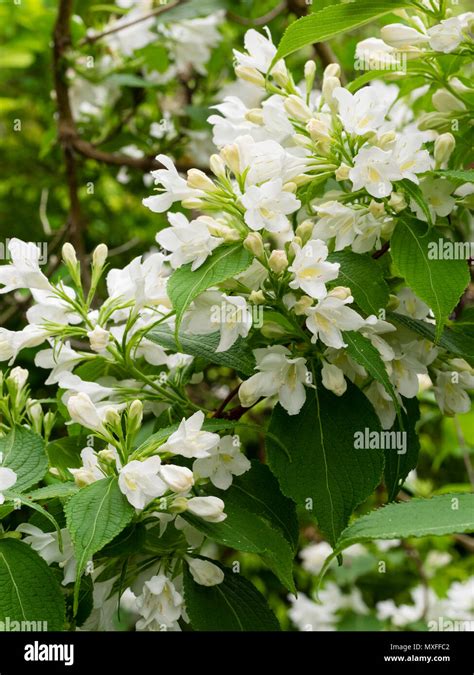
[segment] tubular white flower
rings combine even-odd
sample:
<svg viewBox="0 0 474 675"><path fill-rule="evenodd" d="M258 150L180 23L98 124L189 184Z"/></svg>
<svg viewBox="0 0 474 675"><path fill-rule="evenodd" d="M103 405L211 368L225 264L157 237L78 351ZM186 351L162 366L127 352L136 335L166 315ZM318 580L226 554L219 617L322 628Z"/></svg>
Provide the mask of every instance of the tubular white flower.
<svg viewBox="0 0 474 675"><path fill-rule="evenodd" d="M342 331L358 330L365 324L365 320L356 312L345 305L353 303L353 296L349 296L343 299L331 292L314 307L310 307L307 311L308 317L306 323L309 330L313 333L312 342L316 342L318 338L327 346L339 349L345 346L342 335Z"/></svg>
<svg viewBox="0 0 474 675"><path fill-rule="evenodd" d="M371 196L380 198L389 196L392 190L392 181L401 180L403 176L400 170L397 166L391 152L382 150L375 146L362 148L354 159L354 167L349 170L349 177L353 184L353 192L365 188Z"/></svg>
<svg viewBox="0 0 474 675"><path fill-rule="evenodd" d="M280 232L288 229L289 225L288 215L296 211L302 204L293 194L283 191L282 179L276 178L258 186L252 186L248 187L241 200L246 210L245 215L245 222L252 230L256 231L264 229L271 232Z"/></svg>
<svg viewBox="0 0 474 675"><path fill-rule="evenodd" d="M161 459L157 456L152 456L143 461L133 460L127 464L120 470L119 479L119 487L121 491L126 497L130 504L139 510L142 510L154 499L163 495L167 491L168 487L159 475L161 468Z"/></svg>
<svg viewBox="0 0 474 675"><path fill-rule="evenodd" d="M169 258L172 267L176 269L187 263L192 262L192 271L198 269L217 246L223 242L222 238L215 237L210 234L206 220L198 218L190 222L183 213L169 213L168 217L171 227L160 231L156 236L156 241L165 249L172 252Z"/></svg>
<svg viewBox="0 0 474 675"><path fill-rule="evenodd" d="M160 169L151 172L156 184L162 184L164 191L160 194L151 196L143 200L142 203L153 212L160 213L167 211L175 201L181 201L185 199L202 196L202 192L188 187L186 180L179 175L172 160L164 155L158 155L155 159L165 166L165 169Z"/></svg>
<svg viewBox="0 0 474 675"><path fill-rule="evenodd" d="M228 489L232 483L234 475L240 476L251 468L250 462L245 455L241 452L240 445L235 443L235 437L231 436L224 436L220 441L218 446L213 448L211 456L206 458L198 459L193 463L193 473L200 477L209 478L214 485L218 488L224 490Z"/></svg>
<svg viewBox="0 0 474 675"><path fill-rule="evenodd" d="M336 279L338 277L340 264L327 262L328 249L324 242L318 239L312 239L302 248L293 242L292 246L296 254L293 263L287 270L295 276L288 285L293 289L302 289L308 296L319 300L327 295L326 282Z"/></svg>
<svg viewBox="0 0 474 675"><path fill-rule="evenodd" d="M190 513L199 517L209 522L214 522L216 523L221 522L226 519L227 515L223 511L225 507L224 503L220 498L213 496L209 496L207 497L193 497L187 501L187 509Z"/></svg>
<svg viewBox="0 0 474 675"><path fill-rule="evenodd" d="M220 438L217 434L201 430L204 420L204 412L198 411L187 419L183 418L177 431L170 435L166 443L160 447L160 452L168 452L190 458L197 458L208 457L211 453L212 449L218 445Z"/></svg>
<svg viewBox="0 0 474 675"><path fill-rule="evenodd" d="M40 250L36 244L14 238L9 241L8 245L11 261L10 265L4 265L0 266L0 284L4 286L0 290L0 295L14 290L26 288L31 289L53 290L48 278L40 271Z"/></svg>
<svg viewBox="0 0 474 675"><path fill-rule="evenodd" d="M11 468L5 467L0 466L0 505L4 503L5 499L3 491L8 489L14 486L17 481L17 474Z"/></svg>
<svg viewBox="0 0 474 675"><path fill-rule="evenodd" d="M351 94L348 90L341 87L334 90L333 97L338 103L339 116L343 124L344 128L348 133L362 136L368 133L377 131L383 123L389 108L390 102L385 99L380 97L379 92L373 87L370 86L359 89L355 94Z"/></svg>
<svg viewBox="0 0 474 675"><path fill-rule="evenodd" d="M186 467L176 465L168 464L162 466L159 474L160 476L171 490L178 493L187 492L194 484L194 479L193 472Z"/></svg>
<svg viewBox="0 0 474 675"><path fill-rule="evenodd" d="M68 468L68 471L72 474L77 485L81 487L91 484L96 481L104 478L104 472L100 469L98 454L90 447L85 447L81 452L82 467L78 468Z"/></svg>
<svg viewBox="0 0 474 675"><path fill-rule="evenodd" d="M224 572L218 566L207 560L203 560L187 556L186 559L192 576L195 582L201 585L209 587L217 585L224 581Z"/></svg>

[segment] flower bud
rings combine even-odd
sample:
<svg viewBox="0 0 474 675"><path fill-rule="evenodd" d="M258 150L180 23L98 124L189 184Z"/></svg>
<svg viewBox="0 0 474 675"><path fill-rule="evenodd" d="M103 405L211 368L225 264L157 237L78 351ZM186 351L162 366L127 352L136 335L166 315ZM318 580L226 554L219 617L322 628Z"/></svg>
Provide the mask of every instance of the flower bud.
<svg viewBox="0 0 474 675"><path fill-rule="evenodd" d="M331 109L337 109L338 102L333 98L333 93L335 89L341 86L340 80L336 77L325 77L323 81L322 93L325 101Z"/></svg>
<svg viewBox="0 0 474 675"><path fill-rule="evenodd" d="M296 234L301 240L304 245L311 237L314 227L314 223L310 220L306 219L296 227Z"/></svg>
<svg viewBox="0 0 474 675"><path fill-rule="evenodd" d="M219 498L214 496L209 496L207 497L193 497L187 501L187 508L189 512L209 522L222 522L227 516L223 512L225 505L223 501Z"/></svg>
<svg viewBox="0 0 474 675"><path fill-rule="evenodd" d="M262 290L253 290L250 294L248 299L250 303L255 304L263 304L265 301L265 296Z"/></svg>
<svg viewBox="0 0 474 675"><path fill-rule="evenodd" d="M287 332L284 327L274 321L265 320L261 329L261 332L264 337L271 339L278 339L287 335ZM245 391L245 387L242 392ZM242 385L241 388L242 391ZM242 396L241 399L242 402ZM245 403L242 404L245 405Z"/></svg>
<svg viewBox="0 0 474 675"><path fill-rule="evenodd" d="M296 302L293 308L296 315L300 316L305 315L308 309L312 306L313 302L314 302L312 297L304 295Z"/></svg>
<svg viewBox="0 0 474 675"><path fill-rule="evenodd" d="M121 421L121 417L119 412L114 408L109 408L106 412L104 418L104 422L108 425L112 427L116 427L120 425Z"/></svg>
<svg viewBox="0 0 474 675"><path fill-rule="evenodd" d="M12 383L18 392L24 387L27 382L29 374L27 370L19 366L12 369L6 379L6 383Z"/></svg>
<svg viewBox="0 0 474 675"><path fill-rule="evenodd" d="M48 411L44 416L43 424L44 428L44 434L46 439L48 439L53 429L56 420L56 416L54 412Z"/></svg>
<svg viewBox="0 0 474 675"><path fill-rule="evenodd" d="M331 297L335 297L341 300L345 300L350 297L351 297L351 292L350 288L342 286L338 286L331 289L331 291L327 294L331 296Z"/></svg>
<svg viewBox="0 0 474 675"><path fill-rule="evenodd" d="M31 421L34 431L40 434L41 432L43 417L43 412L41 404L36 400L28 399L26 407L27 413Z"/></svg>
<svg viewBox="0 0 474 675"><path fill-rule="evenodd" d="M337 63L332 63L327 66L324 71L323 76L324 78L329 77L334 77L339 78L341 74L341 69L339 64Z"/></svg>
<svg viewBox="0 0 474 675"><path fill-rule="evenodd" d="M210 168L212 172L216 177L220 178L224 178L226 175L226 167L225 163L221 157L221 156L217 154L213 154L210 158Z"/></svg>
<svg viewBox="0 0 474 675"><path fill-rule="evenodd" d="M428 39L426 35L412 27L399 23L394 23L382 27L380 33L384 42L389 45L396 48L404 48L419 44L427 41Z"/></svg>
<svg viewBox="0 0 474 675"><path fill-rule="evenodd" d="M308 121L311 117L311 112L308 106L304 102L301 98L295 95L290 95L285 99L284 103L284 107L287 113L292 117L300 121L304 122Z"/></svg>
<svg viewBox="0 0 474 675"><path fill-rule="evenodd" d="M389 298L387 305L387 310L391 311L395 311L400 305L400 299L395 295L390 293Z"/></svg>
<svg viewBox="0 0 474 675"><path fill-rule="evenodd" d="M137 432L140 428L142 423L143 417L143 404L140 400L136 399L130 404L128 411L127 420L127 429L129 434L132 435Z"/></svg>
<svg viewBox="0 0 474 675"><path fill-rule="evenodd" d="M106 261L108 254L108 248L105 243L101 243L94 250L92 259L92 263L95 268L102 269Z"/></svg>
<svg viewBox="0 0 474 675"><path fill-rule="evenodd" d="M242 66L240 65L235 68L235 73L238 78L251 83L257 86L264 88L265 86L265 78L257 69L250 67Z"/></svg>
<svg viewBox="0 0 474 675"><path fill-rule="evenodd" d="M348 179L349 178L349 174L351 167L347 165L344 163L342 163L335 172L335 177L337 181L343 181Z"/></svg>
<svg viewBox="0 0 474 675"><path fill-rule="evenodd" d="M197 584L209 587L220 584L224 579L224 572L215 564L207 560L196 559L186 556L186 560L188 564L191 575Z"/></svg>
<svg viewBox="0 0 474 675"><path fill-rule="evenodd" d="M264 254L264 247L263 240L261 236L258 232L250 232L247 236L243 243L244 248L254 255L257 258L262 258Z"/></svg>
<svg viewBox="0 0 474 675"><path fill-rule="evenodd" d="M432 130L443 131L451 129L451 117L450 113L434 112L430 112L420 115L418 123L418 127L421 131Z"/></svg>
<svg viewBox="0 0 474 675"><path fill-rule="evenodd" d="M188 199L183 199L181 203L184 208L192 210L198 210L202 208L204 204L203 200L202 200L198 198L186 198Z"/></svg>
<svg viewBox="0 0 474 675"><path fill-rule="evenodd" d="M188 506L188 500L185 498L187 497L177 496L171 503L168 508L168 511L172 513L181 513L187 510Z"/></svg>
<svg viewBox="0 0 474 675"><path fill-rule="evenodd" d="M314 80L317 68L316 64L314 60L309 60L305 63L304 70L304 75L306 79L312 78Z"/></svg>
<svg viewBox="0 0 474 675"><path fill-rule="evenodd" d="M253 108L248 111L245 115L245 119L255 124L260 125L264 125L263 109L259 108Z"/></svg>
<svg viewBox="0 0 474 675"><path fill-rule="evenodd" d="M447 89L439 89L432 95L432 103L436 110L443 113L448 112L452 112L465 111L465 104L452 94Z"/></svg>
<svg viewBox="0 0 474 675"><path fill-rule="evenodd" d="M97 352L101 352L107 347L109 340L110 335L109 332L98 325L96 325L95 328L87 333L90 342L90 346L93 351Z"/></svg>
<svg viewBox="0 0 474 675"><path fill-rule="evenodd" d="M435 141L434 148L434 158L437 165L440 166L448 162L455 147L456 143L454 136L449 132L440 135Z"/></svg>
<svg viewBox="0 0 474 675"><path fill-rule="evenodd" d="M198 216L197 221L205 223L207 227L210 234L214 236L222 238L226 242L232 242L239 241L241 237L240 233L236 230L208 216Z"/></svg>
<svg viewBox="0 0 474 675"><path fill-rule="evenodd" d="M290 182L286 182L281 189L285 192L292 193L296 193L298 187L296 183L292 181L288 181Z"/></svg>
<svg viewBox="0 0 474 675"><path fill-rule="evenodd" d="M168 465L163 465L160 470L160 476L172 491L179 493L186 492L194 485L194 477L192 472L189 468L170 464Z"/></svg>
<svg viewBox="0 0 474 675"><path fill-rule="evenodd" d="M397 134L394 130L383 133L377 140L376 145L382 149L385 150L389 148L391 144L395 141Z"/></svg>
<svg viewBox="0 0 474 675"><path fill-rule="evenodd" d="M79 263L78 262L75 250L73 246L68 242L63 245L62 250L62 258L65 264L75 266Z"/></svg>
<svg viewBox="0 0 474 675"><path fill-rule="evenodd" d="M285 88L288 85L290 80L287 68L285 64L284 60L280 59L275 65L272 69L270 74L278 86Z"/></svg>
<svg viewBox="0 0 474 675"><path fill-rule="evenodd" d="M342 396L345 392L347 388L347 383L345 379L343 371L338 367L323 360L323 365L321 373L322 375L322 383L325 388L338 396Z"/></svg>
<svg viewBox="0 0 474 675"><path fill-rule="evenodd" d="M231 144L224 146L221 151L220 155L223 160L230 170L236 175L240 175L240 155L238 146L235 144Z"/></svg>
<svg viewBox="0 0 474 675"><path fill-rule="evenodd" d="M201 190L205 192L216 192L218 189L211 179L202 171L194 168L187 171L187 184L189 188L194 189Z"/></svg>
<svg viewBox="0 0 474 675"><path fill-rule="evenodd" d="M378 218L382 216L386 213L384 203L382 202L376 202L375 200L371 200L370 204L369 205L369 211L374 217Z"/></svg>
<svg viewBox="0 0 474 675"><path fill-rule="evenodd" d="M111 445L109 447L99 451L97 454L100 461L105 464L111 465L115 465L117 460L117 451Z"/></svg>
<svg viewBox="0 0 474 675"><path fill-rule="evenodd" d="M285 251L281 250L273 250L269 258L268 262L270 269L275 273L279 275L288 268L288 259Z"/></svg>
<svg viewBox="0 0 474 675"><path fill-rule="evenodd" d="M405 197L402 193L392 192L391 196L388 203L390 207L394 209L397 213L403 210L407 207L407 203Z"/></svg>

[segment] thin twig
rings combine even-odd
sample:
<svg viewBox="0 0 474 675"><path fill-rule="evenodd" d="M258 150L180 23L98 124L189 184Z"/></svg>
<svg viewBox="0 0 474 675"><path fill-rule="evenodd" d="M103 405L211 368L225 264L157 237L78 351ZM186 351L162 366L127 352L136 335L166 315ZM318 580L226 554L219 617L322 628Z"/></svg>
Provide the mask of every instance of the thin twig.
<svg viewBox="0 0 474 675"><path fill-rule="evenodd" d="M286 9L287 5L286 0L283 0L282 2L266 14L262 16L254 18L243 17L236 14L231 11L227 11L227 18L236 23L246 26L262 26L270 22L282 13Z"/></svg>
<svg viewBox="0 0 474 675"><path fill-rule="evenodd" d="M187 0L178 0L176 2L162 6L129 22L114 26L111 28L101 33L89 35L82 39L77 45L81 46L88 44L92 44L105 37L136 25L146 20L164 13L179 5L186 4Z"/></svg>
<svg viewBox="0 0 474 675"><path fill-rule="evenodd" d="M236 396L238 392L240 387L240 383L231 390L227 396L221 403L217 410L213 413L212 418L218 418L223 416L223 412L228 403Z"/></svg>
<svg viewBox="0 0 474 675"><path fill-rule="evenodd" d="M47 204L48 200L49 192L48 188L43 188L41 192L39 210L39 215L43 230L46 236L51 236L52 232L51 226L48 219L47 214Z"/></svg>

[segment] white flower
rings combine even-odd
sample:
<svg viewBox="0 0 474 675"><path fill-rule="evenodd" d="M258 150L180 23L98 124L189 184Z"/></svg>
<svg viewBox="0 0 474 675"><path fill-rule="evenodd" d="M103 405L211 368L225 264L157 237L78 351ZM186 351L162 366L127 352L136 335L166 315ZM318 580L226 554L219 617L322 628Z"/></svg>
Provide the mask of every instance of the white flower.
<svg viewBox="0 0 474 675"><path fill-rule="evenodd" d="M36 244L22 241L16 238L12 238L8 244L8 248L11 259L11 264L0 266L0 284L4 286L0 290L0 294L4 294L13 290L26 288L31 289L39 289L52 291L52 287L47 278L40 270L40 258L41 252Z"/></svg>
<svg viewBox="0 0 474 675"><path fill-rule="evenodd" d="M68 341L51 348L39 351L36 355L34 361L36 366L47 369L52 369L45 383L48 385L57 383L62 374L73 370L74 368L84 357L70 347L70 342Z"/></svg>
<svg viewBox="0 0 474 675"><path fill-rule="evenodd" d="M249 134L236 139L234 146L229 146L236 150L239 160L239 173L243 174L246 170L245 186L257 185L279 178L283 184L291 180L303 172L307 162L304 158L290 153L274 140L268 140L256 142Z"/></svg>
<svg viewBox="0 0 474 675"><path fill-rule="evenodd" d="M287 596L291 603L291 607L288 611L288 615L294 625L301 631L334 631L337 618L332 608L322 604L318 604L309 598L305 594L300 592L297 597L292 595Z"/></svg>
<svg viewBox="0 0 474 675"><path fill-rule="evenodd" d="M339 273L340 264L327 262L328 249L324 242L318 239L312 239L305 244L302 249L298 244L293 244L293 249L296 255L288 271L294 274L294 278L290 281L289 286L293 289L301 289L312 298L321 299L327 295L326 282L331 281L337 278Z"/></svg>
<svg viewBox="0 0 474 675"><path fill-rule="evenodd" d="M29 375L29 373L27 369L17 366L11 370L8 376L7 381L12 382L19 391L24 387L27 382Z"/></svg>
<svg viewBox="0 0 474 675"><path fill-rule="evenodd" d="M224 14L222 10L208 16L169 24L164 31L167 38L172 41L172 52L178 73L187 74L192 69L202 75L206 74L205 64L209 61L211 51L223 39L216 27L222 22Z"/></svg>
<svg viewBox="0 0 474 675"><path fill-rule="evenodd" d="M7 467L0 467L0 505L4 503L5 498L2 491L7 490L10 488L16 483L17 479L17 474L11 469Z"/></svg>
<svg viewBox="0 0 474 675"><path fill-rule="evenodd" d="M119 300L132 303L135 309L139 309L145 306L161 306L170 307L170 302L166 293L167 278L163 273L163 265L165 258L161 253L155 253L148 256L143 260L138 256L122 269L110 269L106 279L109 300ZM128 317L129 311L118 310L112 314L113 321L121 321Z"/></svg>
<svg viewBox="0 0 474 675"><path fill-rule="evenodd" d="M126 56L132 56L134 51L140 49L157 40L157 34L150 30L155 24L155 19L152 17L145 19L142 17L150 10L151 3L147 1L140 3L125 15L120 18L109 23L106 27L106 31L114 31L104 36L104 42L109 46L112 51L116 51Z"/></svg>
<svg viewBox="0 0 474 675"><path fill-rule="evenodd" d="M223 501L219 498L214 496L209 496L207 497L193 497L187 501L187 509L190 513L199 517L209 522L215 522L213 523L221 522L226 519L227 515L223 513L225 505Z"/></svg>
<svg viewBox="0 0 474 675"><path fill-rule="evenodd" d="M395 163L391 152L383 150L375 146L362 148L354 159L354 167L349 170L349 177L353 184L353 192L365 188L370 195L380 198L390 196L392 189L392 181L401 180L402 175L399 169Z"/></svg>
<svg viewBox="0 0 474 675"><path fill-rule="evenodd" d="M420 183L416 174L426 172L432 168L432 160L427 150L420 150L423 143L423 134L416 132L398 134L393 151L393 160L400 172L403 178L406 178L417 184Z"/></svg>
<svg viewBox="0 0 474 675"><path fill-rule="evenodd" d="M223 582L225 574L218 566L207 560L203 560L195 558L186 557L190 572L195 582L201 585L209 587L217 585Z"/></svg>
<svg viewBox="0 0 474 675"><path fill-rule="evenodd" d="M425 204L427 205L433 220L436 220L436 216L443 217L449 215L455 206L456 202L455 198L451 196L454 189L453 184L446 180L427 177L421 181L420 186L423 196ZM426 222L427 220L426 216L419 204L413 200L410 200L410 207L415 213L417 218Z"/></svg>
<svg viewBox="0 0 474 675"><path fill-rule="evenodd" d="M333 550L331 546L326 541L321 541L321 542L307 546L301 550L299 554L302 560L302 568L315 575L319 574L326 560Z"/></svg>
<svg viewBox="0 0 474 675"><path fill-rule="evenodd" d="M268 37L266 38L255 30L251 29L246 32L244 39L244 45L247 53L242 53L234 49L233 53L238 65L256 69L262 73L266 73L276 53L276 48L272 42L270 33L267 28L267 33Z"/></svg>
<svg viewBox="0 0 474 675"><path fill-rule="evenodd" d="M327 241L335 237L335 251L340 251L352 244L358 232L357 223L357 210L336 201L329 201L322 204L316 208L317 213L320 217L314 227L312 236Z"/></svg>
<svg viewBox="0 0 474 675"><path fill-rule="evenodd" d="M346 346L342 336L342 331L347 331L358 330L365 324L365 320L356 312L345 305L353 303L353 297L348 295L344 298L339 297L331 291L326 297L318 302L317 306L311 307L307 310L308 317L306 321L307 328L313 333L312 342L316 342L319 339L328 346L339 349Z"/></svg>
<svg viewBox="0 0 474 675"><path fill-rule="evenodd" d="M211 456L206 458L198 459L193 463L193 471L198 477L210 478L211 482L219 489L226 490L231 486L234 475L240 476L251 468L250 462L247 458L241 451L239 443L236 443L236 437L228 435L223 437L220 441L218 446L213 448Z"/></svg>
<svg viewBox="0 0 474 675"><path fill-rule="evenodd" d="M449 53L455 50L463 40L463 26L458 17L453 17L442 21L438 24L428 29L429 43L431 48L435 51L439 51L445 53Z"/></svg>
<svg viewBox="0 0 474 675"><path fill-rule="evenodd" d="M363 64L364 69L369 68L370 70L375 69L379 69L382 65L386 67L397 65L397 51L391 46L387 44L382 40L377 38L368 38L359 42L356 46L355 56L357 61Z"/></svg>
<svg viewBox="0 0 474 675"><path fill-rule="evenodd" d="M151 172L156 184L160 184L164 187L163 193L146 198L141 202L153 212L159 213L166 212L174 202L198 196L202 194L200 191L189 188L185 179L180 176L177 171L172 160L164 155L158 155L155 159L165 166L165 169L159 169Z"/></svg>
<svg viewBox="0 0 474 675"><path fill-rule="evenodd" d="M57 532L44 532L39 528L29 523L22 523L17 527L17 531L27 535L22 540L27 544L41 556L45 560L47 564L58 563L60 567L64 569L64 579L62 584L66 585L74 581L76 577L76 561L73 546L69 532L66 528L61 529L61 537L64 551L60 552Z"/></svg>
<svg viewBox="0 0 474 675"><path fill-rule="evenodd" d="M176 465L168 464L162 466L159 474L160 476L170 489L177 493L186 492L194 485L194 479L193 472L186 467Z"/></svg>
<svg viewBox="0 0 474 675"><path fill-rule="evenodd" d="M397 292L397 297L400 302L399 306L396 308L398 313L417 319L421 320L426 318L430 312L429 306L416 296L414 292L409 287L405 287Z"/></svg>
<svg viewBox="0 0 474 675"><path fill-rule="evenodd" d="M201 294L194 300L193 304L186 314L182 324L183 331L198 335L208 335L220 330L220 340L216 352L226 351L235 343L239 336L246 337L252 325L252 316L244 297L236 296L228 296L216 291L208 291Z"/></svg>
<svg viewBox="0 0 474 675"><path fill-rule="evenodd" d="M263 229L273 232L280 232L288 228L289 222L286 216L296 211L301 206L301 202L292 193L283 191L283 186L281 178L276 178L258 186L252 185L246 189L241 201L246 210L244 219L247 225L253 230L257 231Z"/></svg>
<svg viewBox="0 0 474 675"><path fill-rule="evenodd" d="M163 574L159 574L144 583L142 594L137 598L136 605L137 609L142 618L137 622L136 627L139 630L161 631L166 630L180 630L177 620L181 617L184 601L182 595L178 592L175 586L171 580Z"/></svg>
<svg viewBox="0 0 474 675"><path fill-rule="evenodd" d="M121 470L119 476L119 486L121 491L126 497L130 504L137 509L142 510L154 499L161 496L167 491L168 487L164 481L160 478L159 474L161 467L161 459L157 456L153 456L141 461L133 460L124 466Z"/></svg>
<svg viewBox="0 0 474 675"><path fill-rule="evenodd" d="M446 415L452 416L458 413L467 413L471 408L471 402L470 397L467 391L474 389L474 375L468 371L460 372L450 371L448 372L438 372L434 389L436 400L441 411Z"/></svg>
<svg viewBox="0 0 474 675"><path fill-rule="evenodd" d="M242 406L247 407L252 405L261 397L267 397L277 394L280 403L290 415L298 414L304 404L306 397L305 384L309 384L309 373L306 367L304 358L291 358L291 353L285 346L278 345L254 350L257 365L256 370L260 371L242 383L239 389L239 396Z"/></svg>
<svg viewBox="0 0 474 675"><path fill-rule="evenodd" d="M58 384L61 389L65 389L66 391L61 400L67 405L68 400L75 394L79 393L83 393L87 395L93 403L97 403L107 398L110 398L114 393L114 387L104 386L96 382L84 381L78 376L66 371L58 375Z"/></svg>
<svg viewBox="0 0 474 675"><path fill-rule="evenodd" d="M99 463L99 459L96 452L90 447L86 447L81 451L82 467L78 468L68 468L69 472L73 475L75 481L78 486L83 487L103 478L105 474L101 469Z"/></svg>
<svg viewBox="0 0 474 675"><path fill-rule="evenodd" d="M428 619L431 615L435 620L442 613L437 596L431 588L426 589L420 585L411 591L411 595L413 602L411 605L405 604L398 606L391 600L387 600L377 603L377 616L381 621L389 619L394 626L401 627L418 621L423 618Z"/></svg>
<svg viewBox="0 0 474 675"><path fill-rule="evenodd" d="M348 90L341 87L336 88L333 93L333 97L337 100L338 104L339 116L343 124L344 128L349 134L364 135L370 132L375 132L383 123L389 107L390 102L380 97L379 93L369 86L359 89L355 94L351 94Z"/></svg>
<svg viewBox="0 0 474 675"><path fill-rule="evenodd" d="M402 49L416 45L426 43L428 39L427 35L412 27L399 23L384 25L381 29L381 36L384 41L391 46Z"/></svg>
<svg viewBox="0 0 474 675"><path fill-rule="evenodd" d="M338 396L342 396L347 389L347 383L345 379L343 371L335 365L323 360L323 365L321 373L322 375L322 383L325 388Z"/></svg>
<svg viewBox="0 0 474 675"><path fill-rule="evenodd" d="M191 271L195 270L201 266L214 249L222 243L223 239L211 235L205 219L198 218L190 222L183 213L168 213L168 219L172 227L161 230L156 236L156 241L165 249L172 252L169 258L172 267L176 269L187 263L192 262Z"/></svg>
<svg viewBox="0 0 474 675"><path fill-rule="evenodd" d="M90 346L93 351L98 352L104 351L107 346L109 341L110 335L109 331L105 329L98 325L96 325L93 330L88 332L87 335L90 341Z"/></svg>
<svg viewBox="0 0 474 675"><path fill-rule="evenodd" d="M67 401L67 408L73 422L75 422L89 429L100 432L104 431L104 425L107 419L108 413L117 412L121 410L125 407L125 403L121 404L111 404L113 403L95 405L89 396L84 391L71 396Z"/></svg>
<svg viewBox="0 0 474 675"><path fill-rule="evenodd" d="M374 380L364 392L366 396L372 404L380 420L383 429L391 429L394 423L396 416L396 412L394 403L391 397L386 390L383 385Z"/></svg>
<svg viewBox="0 0 474 675"><path fill-rule="evenodd" d="M204 421L204 412L198 411L186 420L184 417L181 422L177 431L171 434L166 443L160 446L160 452L168 452L190 458L201 458L210 456L212 450L218 445L220 438L217 434L200 430Z"/></svg>
<svg viewBox="0 0 474 675"><path fill-rule="evenodd" d="M20 351L26 348L38 346L46 340L49 334L46 330L39 326L32 324L27 326L20 331L13 331L0 327L0 361L8 360L11 366Z"/></svg>
<svg viewBox="0 0 474 675"><path fill-rule="evenodd" d="M72 309L68 303L49 290L37 289L32 289L31 292L35 302L26 312L27 319L30 324L41 324L47 321L59 324L78 324L82 322L82 317ZM62 292L72 299L74 299L76 294L73 289L61 283L60 287Z"/></svg>

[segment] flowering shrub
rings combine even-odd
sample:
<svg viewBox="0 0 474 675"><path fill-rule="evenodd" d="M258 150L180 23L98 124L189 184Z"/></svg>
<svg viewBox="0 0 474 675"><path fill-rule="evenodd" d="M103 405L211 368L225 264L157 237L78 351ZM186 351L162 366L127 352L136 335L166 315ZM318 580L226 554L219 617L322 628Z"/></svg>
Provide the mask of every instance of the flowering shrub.
<svg viewBox="0 0 474 675"><path fill-rule="evenodd" d="M404 482L418 464L419 393L428 391L445 418L468 413L474 386L472 316L468 301L473 171L467 157L474 135L468 118L474 94L468 80L474 13L451 16L442 2L377 3L397 10L400 19L356 45L356 58L405 66L408 70L374 68L344 85L339 63L329 63L321 73L312 57L292 73L290 54L365 22L349 4L334 5L292 23L277 48L268 28L247 30L242 46L233 50L236 82L209 113L214 149L203 166L182 171L171 155L177 132L169 117L149 130L154 139L166 139L170 152L157 155L142 207L168 220L156 235L157 247L116 268L103 242L88 259L69 242L62 246L61 274L47 276L41 268L40 249L26 237L9 240L9 262L0 267L0 294L29 290L33 299L21 330L0 329L0 360L7 365L0 389L0 511L3 529L0 551L19 577L9 579L25 593L24 617L48 622L49 629L115 629L120 606L123 624L141 630L278 630L279 623L263 594L240 572L240 553L219 559L218 548L257 555L291 597L290 620L300 630L334 629L345 610L366 616L370 611L357 588L345 594L343 572L334 573L333 558L352 560L354 548L373 547L368 569L377 565L376 548L394 540L474 531L473 494L454 490L430 498L410 498ZM108 53L99 64L105 73L116 60L141 54L161 36L167 67L144 67L144 80L161 85L195 70L200 77L220 40L224 12L157 25L148 3L135 3L128 13L104 27ZM119 79L98 85L67 71L71 117L85 128L119 97ZM436 615L421 609L422 587L413 589L414 605L396 605L391 598L371 603L374 627L402 627ZM312 519L324 541L302 549L303 569L318 579L292 575L298 548L298 518ZM52 394L45 401L33 398L28 371L14 362L30 348ZM444 600L434 594L430 601L447 619L458 618L452 603L472 586L472 580L453 581ZM380 493L389 505L352 518L358 506ZM264 437L265 451L250 461L245 440ZM0 614L17 617L20 598L0 599ZM334 576L312 600L304 594L320 587L326 570ZM133 144L121 152L139 162L145 157ZM94 152L76 137L76 151ZM262 412L258 422L247 413L256 406Z"/></svg>

